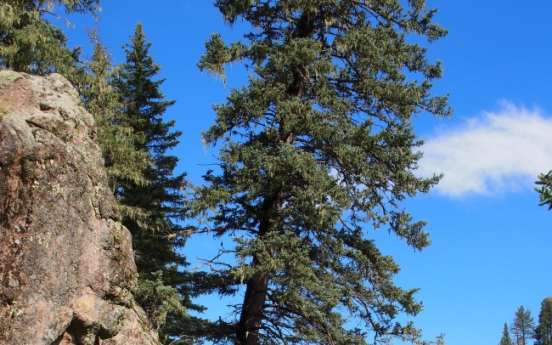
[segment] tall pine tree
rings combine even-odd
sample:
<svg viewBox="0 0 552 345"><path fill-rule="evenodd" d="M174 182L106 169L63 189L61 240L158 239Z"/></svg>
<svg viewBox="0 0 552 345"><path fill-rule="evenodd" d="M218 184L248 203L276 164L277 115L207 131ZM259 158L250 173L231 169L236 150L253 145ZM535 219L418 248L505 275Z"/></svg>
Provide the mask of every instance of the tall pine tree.
<svg viewBox="0 0 552 345"><path fill-rule="evenodd" d="M527 345L527 341L532 338L535 326L533 317L531 315L531 310L525 310L524 306L520 306L515 314L514 320L510 328L511 331L516 341L516 345Z"/></svg>
<svg viewBox="0 0 552 345"><path fill-rule="evenodd" d="M142 171L152 164L150 158L145 152L135 149L134 142L144 142L144 136L134 131L121 107L119 100L121 96L115 88L110 85L116 70L112 63L110 54L105 46L101 42L96 29L89 31L93 52L91 59L83 63L84 70L77 80L76 85L83 99L85 108L94 116L97 128L97 139L104 158L109 184L115 194L118 180L128 180L138 184L147 184L148 180L144 176Z"/></svg>
<svg viewBox="0 0 552 345"><path fill-rule="evenodd" d="M444 36L446 31L431 21L435 11L425 9L425 1L281 0L217 0L215 4L230 25L241 19L253 27L243 41L226 45L217 33L206 43L207 53L200 59L199 68L224 78L224 65L238 61L244 63L250 72L248 85L231 91L226 103L215 106L216 123L202 135L207 145L220 145L219 170L206 173L207 186L198 189L194 210L210 222L204 229L224 238L233 237L234 245L226 244L227 252L235 255L236 261L224 262L218 269L227 290L244 285L243 300L235 306L236 322L224 322L227 340L240 345L277 344L353 344L386 343L395 338L421 345L420 333L411 322L404 324L395 321L398 314L416 315L423 307L413 297L418 289L404 289L394 285L393 276L400 271L392 257L381 254L370 234L378 228L394 233L414 249L421 250L430 243L422 221L417 222L399 205L405 198L429 190L440 178L418 178L413 173L421 156L417 148L423 143L416 138L411 120L419 112L448 117L451 112L446 97L431 96L432 80L441 77L441 64L428 61L425 48L407 41L411 34L417 34L432 42Z"/></svg>
<svg viewBox="0 0 552 345"><path fill-rule="evenodd" d="M510 335L507 324L505 322L504 325L503 334L501 339L499 345L514 345L510 336Z"/></svg>
<svg viewBox="0 0 552 345"><path fill-rule="evenodd" d="M113 85L121 96L120 102L123 106L123 110L135 132L144 136L145 140L138 140L133 143L137 150L148 153L153 163L142 171L149 184L141 184L131 180L119 180L117 188L120 203L126 207L123 223L132 233L137 265L139 274L139 287L137 299L160 334L163 341L169 343L182 336L191 321L185 313L185 308L199 309L190 300L190 275L181 269L188 265L181 251L187 236L184 228L180 223L186 216L184 190L186 186L185 174L174 175L178 159L166 152L176 146L181 132L172 130L175 124L174 120L166 121L162 118L167 109L176 102L166 100L160 88L165 79L154 80L160 72L160 66L155 64L149 53L151 44L146 41L142 25L138 24L129 44L125 45L126 61L121 67Z"/></svg>
<svg viewBox="0 0 552 345"><path fill-rule="evenodd" d="M534 345L552 345L552 297L546 297L541 303L541 309L539 315L539 323L535 329L534 336L535 341Z"/></svg>

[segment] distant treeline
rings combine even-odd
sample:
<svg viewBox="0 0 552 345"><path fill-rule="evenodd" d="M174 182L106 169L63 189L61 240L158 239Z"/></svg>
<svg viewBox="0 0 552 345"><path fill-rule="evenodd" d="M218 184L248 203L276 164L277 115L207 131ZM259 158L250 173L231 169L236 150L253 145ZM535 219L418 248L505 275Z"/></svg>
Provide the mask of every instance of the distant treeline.
<svg viewBox="0 0 552 345"><path fill-rule="evenodd" d="M515 313L514 319L509 328L506 322L504 325L503 334L501 339L499 345L528 345L528 341L534 339L534 345L552 345L552 297L548 297L542 300L538 323L537 325L531 315L531 311L521 306L518 309ZM512 333L514 340L513 342L510 332Z"/></svg>

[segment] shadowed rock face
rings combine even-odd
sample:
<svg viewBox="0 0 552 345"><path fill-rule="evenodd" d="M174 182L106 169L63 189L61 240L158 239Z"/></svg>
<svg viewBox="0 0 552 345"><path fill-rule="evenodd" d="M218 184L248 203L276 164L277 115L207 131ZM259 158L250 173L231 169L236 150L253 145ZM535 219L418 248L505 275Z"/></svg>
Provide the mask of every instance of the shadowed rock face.
<svg viewBox="0 0 552 345"><path fill-rule="evenodd" d="M11 71L0 71L0 345L61 345L76 344L81 345L158 344L156 335L148 329L143 312L134 304L132 293L136 287L136 270L131 247L131 239L128 230L120 225L118 209L108 185L101 154L95 140L95 130L93 117L79 106L79 95L61 75L53 74L45 79Z"/></svg>

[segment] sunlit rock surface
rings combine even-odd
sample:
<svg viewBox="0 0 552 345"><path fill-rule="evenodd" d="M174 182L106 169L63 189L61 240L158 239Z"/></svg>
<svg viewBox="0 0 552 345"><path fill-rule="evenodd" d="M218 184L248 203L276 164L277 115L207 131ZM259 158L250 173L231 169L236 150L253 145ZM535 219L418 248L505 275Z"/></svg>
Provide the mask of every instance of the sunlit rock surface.
<svg viewBox="0 0 552 345"><path fill-rule="evenodd" d="M134 304L132 294L136 286L137 275L128 230L120 225L117 205L108 187L101 153L95 141L94 118L80 106L77 92L61 75L55 74L45 78L7 71L0 71L0 344L7 345L76 344L81 345L158 344L156 334L149 329L143 311Z"/></svg>

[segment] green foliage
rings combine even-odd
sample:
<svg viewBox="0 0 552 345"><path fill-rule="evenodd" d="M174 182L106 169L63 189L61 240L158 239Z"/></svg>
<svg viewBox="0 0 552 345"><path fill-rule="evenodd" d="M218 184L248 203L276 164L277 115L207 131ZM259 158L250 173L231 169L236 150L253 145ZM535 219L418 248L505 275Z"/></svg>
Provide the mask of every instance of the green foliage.
<svg viewBox="0 0 552 345"><path fill-rule="evenodd" d="M77 85L84 102L85 107L94 117L96 122L98 143L103 154L110 186L117 197L119 192L120 181L131 181L137 184L144 185L149 184L142 171L151 165L151 160L147 152L137 150L134 145L137 142L144 142L145 138L143 134L135 132L128 118L122 109L120 102L121 95L110 83L116 72L112 64L110 55L100 41L96 31L91 31L91 39L94 45L94 52L90 61L85 62L85 72L79 76Z"/></svg>
<svg viewBox="0 0 552 345"><path fill-rule="evenodd" d="M539 325L535 328L534 337L535 341L534 345L552 345L552 297L546 297L541 303L541 309L539 315Z"/></svg>
<svg viewBox="0 0 552 345"><path fill-rule="evenodd" d="M58 17L52 13L55 6L65 9L65 13L95 13L98 9L99 0L43 0L39 1L25 0L5 0L0 2L0 65L5 68L37 75L45 75L55 71L63 74L70 79L76 72L75 68L80 54L80 48L70 49L66 47L67 39L60 28L57 28L43 18L47 15Z"/></svg>
<svg viewBox="0 0 552 345"><path fill-rule="evenodd" d="M548 205L548 210L552 209L552 170L546 174L539 175L539 180L535 183L542 187L538 188L534 188L540 195L540 202L539 206Z"/></svg>
<svg viewBox="0 0 552 345"><path fill-rule="evenodd" d="M140 172L149 183L143 184L131 179L120 179L117 186L118 196L121 204L138 214L123 212L123 223L132 233L141 290L137 299L160 334L161 339L167 344L184 334L194 321L184 313L186 308L203 310L191 303L189 287L192 279L191 275L181 270L188 265L181 251L187 237L187 232L178 222L186 218L185 196L183 192L187 186L184 174L174 175L178 159L174 156L168 155L166 151L177 146L180 132L172 130L176 121L164 122L162 116L175 102L166 100L160 89L164 79L154 80L160 71L160 66L155 64L149 53L151 43L147 42L141 24L138 24L130 44L125 45L126 61L118 71L117 78L113 79L112 85L117 92L124 116L137 136L131 146L137 151L147 154L153 164L141 168Z"/></svg>
<svg viewBox="0 0 552 345"><path fill-rule="evenodd" d="M443 117L452 114L445 97L431 97L432 80L441 77L441 64L429 62L425 57L426 49L406 41L409 34L416 33L432 42L445 35L447 31L431 23L435 10L425 10L425 1L409 1L407 10L397 1L309 0L252 1L218 0L216 5L230 25L240 18L255 28L242 41L226 45L217 33L206 43L207 53L200 59L199 68L224 78L224 65L239 61L249 68L249 85L231 91L226 103L215 106L216 123L202 135L207 145L221 144L219 171L210 171L204 176L209 185L198 189L192 210L210 223L202 231L211 231L217 236L232 236L235 244L222 251L236 256L236 263L224 262L216 269L221 278L220 293L236 294L239 286L245 284L244 301L234 308L239 322L226 324L226 340L241 345L274 344L368 344L368 337L380 345L395 339L422 344L420 332L412 323L401 324L395 320L400 312L415 316L423 307L414 298L417 289L403 289L393 284L393 277L400 270L391 256L383 255L368 235L373 230L384 227L418 251L430 244L423 222L416 222L399 204L405 198L430 189L440 178L417 178L413 173L421 156L416 150L422 143L413 132L411 118L422 111Z"/></svg>
<svg viewBox="0 0 552 345"><path fill-rule="evenodd" d="M525 310L523 306L520 306L516 312L515 317L510 329L516 341L516 345L527 345L527 341L533 336L534 328L535 330L534 320L531 315L530 310Z"/></svg>
<svg viewBox="0 0 552 345"><path fill-rule="evenodd" d="M510 336L510 335L507 324L506 323L504 324L503 335L500 341L499 345L514 345Z"/></svg>
<svg viewBox="0 0 552 345"><path fill-rule="evenodd" d="M155 330L160 331L164 325L169 313L175 313L182 318L186 318L186 309L183 305L179 294L177 290L171 286L167 286L163 280L163 271L158 271L148 274L156 280L143 279L139 279L138 286L135 297L148 316L148 318Z"/></svg>

